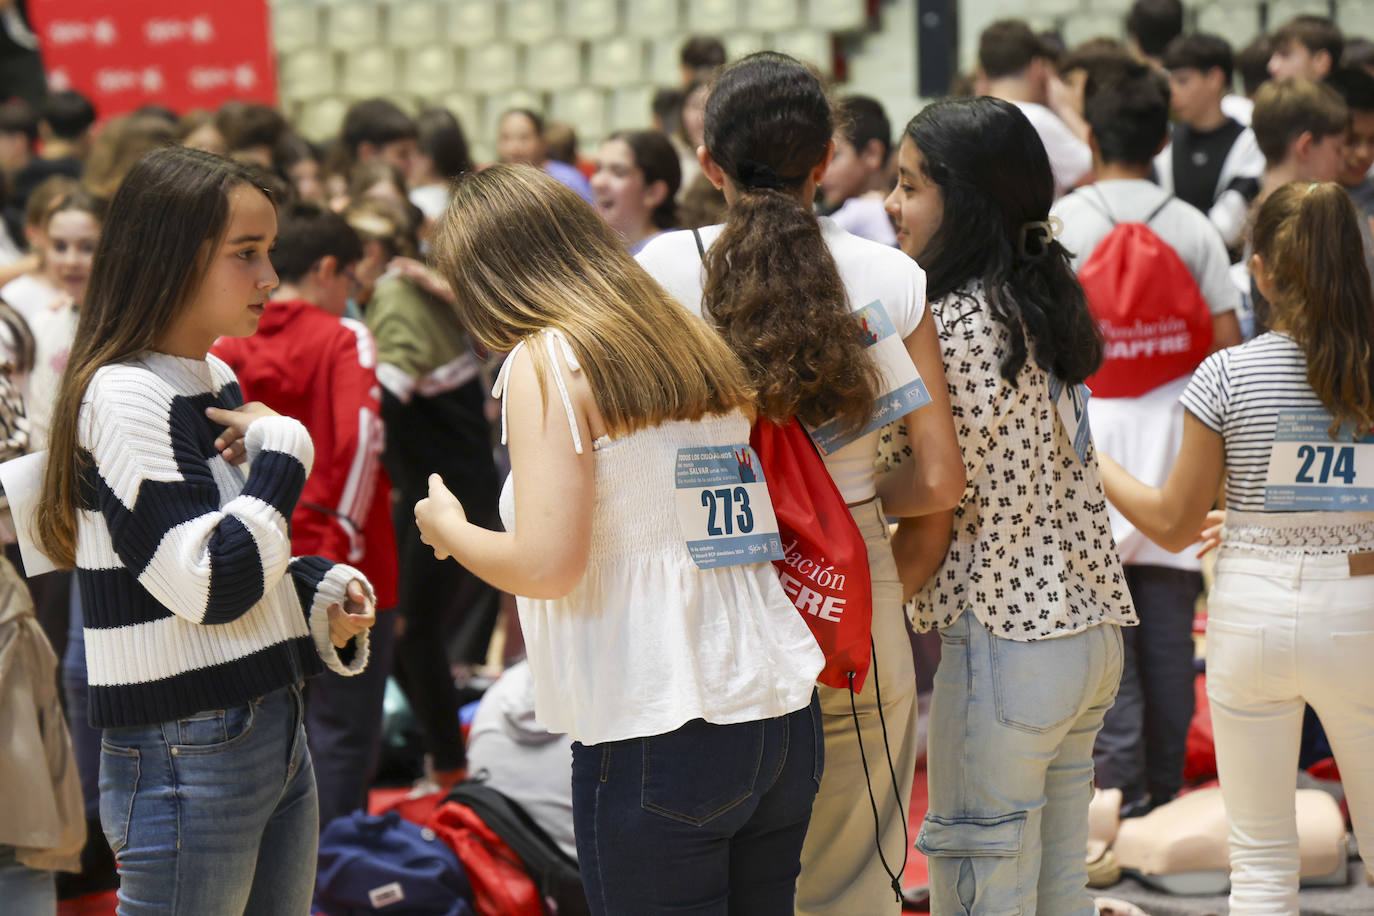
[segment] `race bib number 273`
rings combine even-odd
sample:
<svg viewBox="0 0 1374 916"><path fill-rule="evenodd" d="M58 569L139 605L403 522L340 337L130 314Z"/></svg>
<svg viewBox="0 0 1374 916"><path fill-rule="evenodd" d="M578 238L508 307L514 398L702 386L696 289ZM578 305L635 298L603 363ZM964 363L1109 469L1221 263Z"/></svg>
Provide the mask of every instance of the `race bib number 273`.
<svg viewBox="0 0 1374 916"><path fill-rule="evenodd" d="M702 569L779 560L783 557L778 525L758 458L748 444L680 449L677 454L675 471L676 507L688 551L695 564Z"/></svg>

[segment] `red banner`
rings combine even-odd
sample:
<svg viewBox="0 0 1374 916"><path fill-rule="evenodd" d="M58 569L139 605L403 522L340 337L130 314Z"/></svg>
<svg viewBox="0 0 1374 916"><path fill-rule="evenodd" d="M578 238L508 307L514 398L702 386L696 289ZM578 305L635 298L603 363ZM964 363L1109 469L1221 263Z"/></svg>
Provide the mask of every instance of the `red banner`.
<svg viewBox="0 0 1374 916"><path fill-rule="evenodd" d="M200 108L213 109L229 99L277 104L276 76L266 0L29 0L28 11L52 89L75 89L90 98L102 120L155 102L181 113Z"/></svg>

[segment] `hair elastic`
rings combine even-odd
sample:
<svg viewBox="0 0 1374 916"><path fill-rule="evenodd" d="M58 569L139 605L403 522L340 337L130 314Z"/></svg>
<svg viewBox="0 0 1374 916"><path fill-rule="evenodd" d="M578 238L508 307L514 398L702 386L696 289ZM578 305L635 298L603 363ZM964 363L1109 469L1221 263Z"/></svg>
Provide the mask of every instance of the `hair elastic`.
<svg viewBox="0 0 1374 916"><path fill-rule="evenodd" d="M1058 217L1050 216L1047 220L1026 222L1021 226L1018 243L1018 251L1022 257L1034 260L1044 257L1049 251L1051 242L1063 232L1063 223ZM1036 240L1032 247L1032 239Z"/></svg>
<svg viewBox="0 0 1374 916"><path fill-rule="evenodd" d="M744 188L755 189L782 190L784 184L783 179L772 166L742 157L737 163L736 169L739 182Z"/></svg>

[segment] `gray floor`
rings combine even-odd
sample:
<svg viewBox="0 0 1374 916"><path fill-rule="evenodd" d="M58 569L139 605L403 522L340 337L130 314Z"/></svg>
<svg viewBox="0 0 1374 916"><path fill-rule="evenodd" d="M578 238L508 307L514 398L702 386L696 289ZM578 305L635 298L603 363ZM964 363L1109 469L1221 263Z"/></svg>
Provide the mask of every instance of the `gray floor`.
<svg viewBox="0 0 1374 916"><path fill-rule="evenodd" d="M1225 896L1183 897L1160 893L1131 878L1125 878L1115 886L1096 892L1103 895L1115 897L1135 903L1151 916L1225 916L1228 912ZM1350 884L1344 887L1303 889L1299 894L1301 916L1371 916L1374 912L1374 888L1365 883L1363 862L1352 860L1350 864Z"/></svg>

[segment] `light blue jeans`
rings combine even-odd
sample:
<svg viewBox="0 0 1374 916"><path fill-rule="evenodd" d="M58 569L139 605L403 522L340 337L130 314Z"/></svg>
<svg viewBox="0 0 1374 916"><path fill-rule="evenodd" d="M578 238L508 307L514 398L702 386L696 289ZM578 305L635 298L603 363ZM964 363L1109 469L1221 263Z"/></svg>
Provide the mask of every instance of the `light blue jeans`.
<svg viewBox="0 0 1374 916"><path fill-rule="evenodd" d="M1114 700L1122 670L1122 638L1117 625L1099 625L1072 635L1026 643L999 638L981 626L969 610L941 631L942 653L934 684L929 735L929 809L916 844L929 858L932 913L977 916L1092 916L1096 910L1086 887L1085 853L1093 775L1092 749L1105 713Z"/></svg>
<svg viewBox="0 0 1374 916"><path fill-rule="evenodd" d="M53 872L33 869L18 863L14 847L0 845L0 902L0 911L28 916L51 916L56 913L57 903L54 876Z"/></svg>
<svg viewBox="0 0 1374 916"><path fill-rule="evenodd" d="M103 733L100 769L100 812L103 829L114 853L120 876L118 916L143 916L147 914L308 916L313 892L319 828L316 786L303 726L303 702L299 688L290 685L240 707L202 712L184 719L147 726L108 728Z"/></svg>

